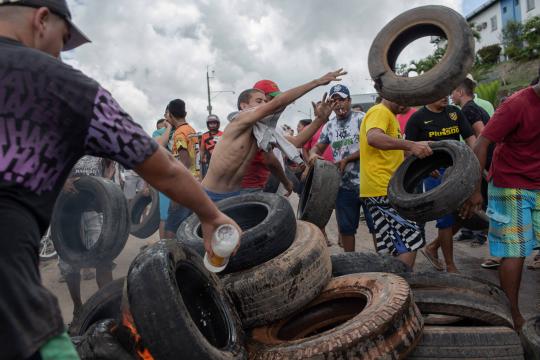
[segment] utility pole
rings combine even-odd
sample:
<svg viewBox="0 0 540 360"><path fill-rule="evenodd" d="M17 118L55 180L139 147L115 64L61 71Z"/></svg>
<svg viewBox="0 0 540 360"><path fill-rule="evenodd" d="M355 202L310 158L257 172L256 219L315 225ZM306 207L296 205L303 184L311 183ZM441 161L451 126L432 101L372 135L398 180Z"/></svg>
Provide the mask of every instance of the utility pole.
<svg viewBox="0 0 540 360"><path fill-rule="evenodd" d="M231 90L219 91L212 91L210 87L210 79L214 78L214 76L210 76L209 74L209 70L210 66L208 65L207 65L206 77L207 83L207 93L208 103L207 108L209 115L212 115L212 110L213 108L211 104L212 96L212 94L219 94L214 96L215 97L222 93L230 93L235 94L235 92ZM214 70L212 70L212 75L214 75Z"/></svg>
<svg viewBox="0 0 540 360"><path fill-rule="evenodd" d="M209 115L212 115L211 95L210 85L209 66L207 66L206 79L207 77L207 90L208 104L207 108Z"/></svg>

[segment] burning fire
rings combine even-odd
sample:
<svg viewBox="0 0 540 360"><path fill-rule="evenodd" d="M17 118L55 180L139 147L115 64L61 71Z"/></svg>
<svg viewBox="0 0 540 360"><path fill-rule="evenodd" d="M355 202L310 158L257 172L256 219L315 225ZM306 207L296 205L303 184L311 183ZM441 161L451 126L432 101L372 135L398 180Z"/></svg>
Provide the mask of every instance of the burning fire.
<svg viewBox="0 0 540 360"><path fill-rule="evenodd" d="M136 327L135 327L133 318L131 313L126 308L122 312L122 325L129 330L131 334L135 344L135 348L138 359L143 360L154 360L153 356L150 353L148 349L143 347L141 337L137 331Z"/></svg>

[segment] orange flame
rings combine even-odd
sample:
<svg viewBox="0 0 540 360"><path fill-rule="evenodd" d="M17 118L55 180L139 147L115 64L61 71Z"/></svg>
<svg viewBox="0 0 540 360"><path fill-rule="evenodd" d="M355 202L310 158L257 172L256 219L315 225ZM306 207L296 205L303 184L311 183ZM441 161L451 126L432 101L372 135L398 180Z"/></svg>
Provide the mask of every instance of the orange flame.
<svg viewBox="0 0 540 360"><path fill-rule="evenodd" d="M147 348L143 348L141 340L141 337L137 331L136 326L135 328L134 321L132 315L127 309L122 312L122 325L128 329L131 333L136 344L136 349L139 359L146 360L155 360Z"/></svg>

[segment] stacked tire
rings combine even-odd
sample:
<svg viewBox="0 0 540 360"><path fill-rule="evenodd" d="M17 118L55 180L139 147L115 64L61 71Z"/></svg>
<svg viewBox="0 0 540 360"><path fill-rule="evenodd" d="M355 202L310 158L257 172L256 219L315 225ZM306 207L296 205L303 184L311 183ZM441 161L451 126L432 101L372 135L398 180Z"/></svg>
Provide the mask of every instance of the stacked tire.
<svg viewBox="0 0 540 360"><path fill-rule="evenodd" d="M217 203L218 208L237 222L244 231L237 255L231 258L227 269L218 275L225 290L235 307L244 330L248 334L247 349L249 358L257 359L276 358L316 358L320 357L347 359L352 357L379 358L387 353L393 358L403 358L420 339L423 324L421 315L413 300L409 286L404 280L395 275L379 273L348 275L332 280L332 261L324 236L317 225L299 220L295 220L292 208L285 198L272 194L260 193L243 195ZM200 255L204 254L199 221L195 215L182 224L177 234L177 239L181 246L191 248ZM408 271L407 267L395 265L397 271ZM344 334L349 334L350 341L342 341ZM385 258L386 263L391 264L392 258ZM382 264L378 269L386 269ZM366 320L371 326L365 326Z"/></svg>
<svg viewBox="0 0 540 360"><path fill-rule="evenodd" d="M408 356L408 359L448 359L453 358L468 359L488 358L507 359L523 359L524 353L519 336L512 328L512 319L510 315L508 300L501 288L485 280L468 276L447 273L431 272L419 273L403 272L399 274L410 286L415 302L423 316L425 324L421 340ZM369 253L346 253L332 256L332 261L334 276L359 273L374 269L399 273L401 268L398 260ZM523 341L526 345L532 341ZM534 335L527 338L535 339Z"/></svg>

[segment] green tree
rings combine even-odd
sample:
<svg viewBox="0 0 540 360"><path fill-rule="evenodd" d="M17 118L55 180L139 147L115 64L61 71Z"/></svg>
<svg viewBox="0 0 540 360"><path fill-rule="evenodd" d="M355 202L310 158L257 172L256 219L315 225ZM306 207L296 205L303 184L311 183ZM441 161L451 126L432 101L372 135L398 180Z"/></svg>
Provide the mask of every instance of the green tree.
<svg viewBox="0 0 540 360"><path fill-rule="evenodd" d="M521 60L524 56L523 45L524 25L520 22L512 21L508 21L508 22L501 32L503 36L502 41L505 50L505 54L512 60Z"/></svg>

